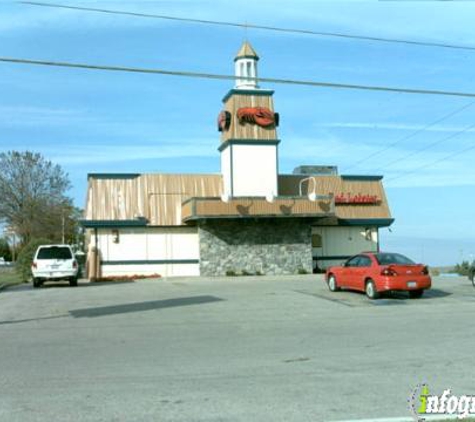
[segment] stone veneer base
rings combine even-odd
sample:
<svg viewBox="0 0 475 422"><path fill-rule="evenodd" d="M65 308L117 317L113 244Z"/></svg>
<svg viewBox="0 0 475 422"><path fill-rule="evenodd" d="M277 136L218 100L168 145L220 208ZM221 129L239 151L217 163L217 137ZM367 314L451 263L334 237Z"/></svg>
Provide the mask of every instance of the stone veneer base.
<svg viewBox="0 0 475 422"><path fill-rule="evenodd" d="M270 275L306 273L312 273L311 227L308 221L300 219L281 219L245 220L208 220L199 224L198 228L200 248L200 275L205 276L220 276L228 274L265 274Z"/></svg>

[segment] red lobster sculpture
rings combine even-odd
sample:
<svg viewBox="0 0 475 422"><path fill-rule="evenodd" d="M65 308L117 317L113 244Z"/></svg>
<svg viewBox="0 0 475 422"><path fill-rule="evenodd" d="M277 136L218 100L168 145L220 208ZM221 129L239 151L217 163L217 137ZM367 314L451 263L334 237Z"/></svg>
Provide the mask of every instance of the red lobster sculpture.
<svg viewBox="0 0 475 422"><path fill-rule="evenodd" d="M237 115L238 119L241 124L246 123L251 123L256 124L262 127L266 128L278 125L278 114L273 112L269 109L264 107L245 107L237 109Z"/></svg>

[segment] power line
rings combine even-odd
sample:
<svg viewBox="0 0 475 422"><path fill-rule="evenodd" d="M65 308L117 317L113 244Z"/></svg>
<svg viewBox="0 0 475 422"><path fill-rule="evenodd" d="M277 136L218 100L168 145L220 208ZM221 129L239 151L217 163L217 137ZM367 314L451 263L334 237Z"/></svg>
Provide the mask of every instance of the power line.
<svg viewBox="0 0 475 422"><path fill-rule="evenodd" d="M347 167L347 171L355 167L358 167L361 163L365 162L374 157L380 155L395 146L405 141L410 139L432 127L441 122L446 120L451 117L459 113L473 105L475 101L473 101L447 114L425 126L400 139L377 151L358 161L348 168Z"/></svg>
<svg viewBox="0 0 475 422"><path fill-rule="evenodd" d="M443 138L428 145L422 148L397 159L384 165L384 169L408 158L410 158L430 149L437 145L454 138L466 132L475 127L475 124L472 124L455 133ZM375 172L377 172L383 169L381 166L380 168L376 169Z"/></svg>
<svg viewBox="0 0 475 422"><path fill-rule="evenodd" d="M160 69L99 65L79 63L38 60L20 58L4 57L0 57L0 62L33 65L84 69L90 70L94 70L151 74L156 74L174 76L220 80L232 80L239 79L239 77L232 75L214 74L184 71L176 71ZM279 84L287 84L316 87L346 89L388 92L395 92L411 94L434 95L464 97L475 98L475 93L450 91L420 89L391 87L325 82L288 79L270 78L254 78L246 77L248 81L265 82Z"/></svg>
<svg viewBox="0 0 475 422"><path fill-rule="evenodd" d="M200 24L233 27L262 30L286 33L296 33L305 35L334 37L348 39L354 39L363 41L395 43L431 47L470 50L475 50L474 46L465 46L453 44L430 42L426 42L414 40L388 38L341 33L317 31L302 29L277 27L254 24L212 20L188 18L174 16L142 13L98 8L94 8L75 6L70 6L61 4L26 1L19 1L19 3L36 6L68 9L73 10L80 11L101 13L123 15L145 18L151 18Z"/></svg>
<svg viewBox="0 0 475 422"><path fill-rule="evenodd" d="M446 161L454 157L475 149L475 144L464 149L445 156L439 159L429 163L425 164L414 169L410 171L408 171L403 174L402 175L387 179L386 182L390 182L407 176L416 173L421 170L426 168L431 167L444 161Z"/></svg>

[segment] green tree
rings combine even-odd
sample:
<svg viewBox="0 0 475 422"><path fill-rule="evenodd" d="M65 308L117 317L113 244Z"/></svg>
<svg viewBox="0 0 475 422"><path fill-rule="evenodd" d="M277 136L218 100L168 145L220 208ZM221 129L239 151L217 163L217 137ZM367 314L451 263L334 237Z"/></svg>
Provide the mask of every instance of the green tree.
<svg viewBox="0 0 475 422"><path fill-rule="evenodd" d="M8 242L5 238L0 238L0 258L4 257L5 261L11 261L12 257L11 248Z"/></svg>
<svg viewBox="0 0 475 422"><path fill-rule="evenodd" d="M458 275L464 276L469 275L471 267L470 263L468 261L464 261L460 264L456 264L455 269L454 267L454 272L460 274Z"/></svg>
<svg viewBox="0 0 475 422"><path fill-rule="evenodd" d="M61 167L45 159L40 153L12 151L0 154L0 210L0 220L14 231L20 239L20 244L25 245L30 239L42 237L56 242L62 240L63 228L75 226L69 222L74 219L75 211L71 199L65 195L71 185L68 177Z"/></svg>
<svg viewBox="0 0 475 422"><path fill-rule="evenodd" d="M34 255L38 247L38 246L47 244L51 243L49 239L32 239L24 246L18 256L17 262L15 268L20 277L23 282L28 282L32 277L31 265L33 260Z"/></svg>

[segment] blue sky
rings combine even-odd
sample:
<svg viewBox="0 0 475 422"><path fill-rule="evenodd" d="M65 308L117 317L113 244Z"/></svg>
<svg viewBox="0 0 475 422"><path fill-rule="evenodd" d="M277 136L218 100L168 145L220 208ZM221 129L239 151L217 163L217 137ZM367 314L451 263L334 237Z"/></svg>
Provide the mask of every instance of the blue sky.
<svg viewBox="0 0 475 422"><path fill-rule="evenodd" d="M473 222L475 203L475 149L448 159L443 158L475 145L474 119L475 99L261 84L275 90L275 106L280 115L280 172L289 173L300 164L338 165L341 174L382 174L395 221L391 231L382 229L382 248L400 251L420 261L442 266L475 256L475 226ZM87 172L220 172L216 120L223 96L232 86L232 82L164 76L37 67L0 63L0 151L31 150L40 152L66 169L74 186L70 193L79 207L84 206ZM37 7L6 1L0 1L0 56L228 74L233 73L233 58L247 34L243 29ZM248 1L82 1L60 3L137 12L295 28L475 46L475 2L335 1L252 2ZM262 77L314 80L319 81L474 92L475 51L460 50L279 33L248 29L247 36L260 56L259 70ZM474 101L468 108L408 139L414 132ZM363 159L393 144L397 144L371 159Z"/></svg>

